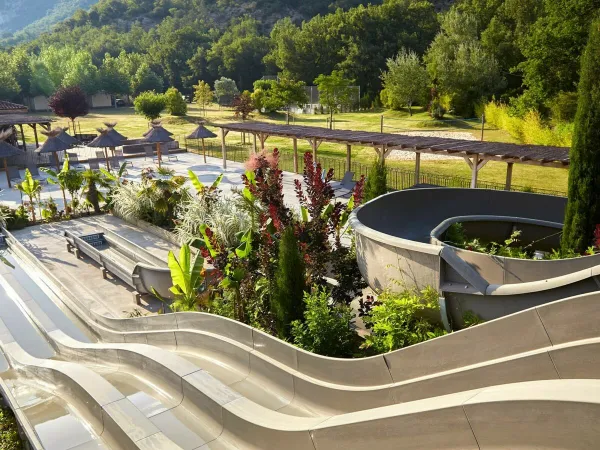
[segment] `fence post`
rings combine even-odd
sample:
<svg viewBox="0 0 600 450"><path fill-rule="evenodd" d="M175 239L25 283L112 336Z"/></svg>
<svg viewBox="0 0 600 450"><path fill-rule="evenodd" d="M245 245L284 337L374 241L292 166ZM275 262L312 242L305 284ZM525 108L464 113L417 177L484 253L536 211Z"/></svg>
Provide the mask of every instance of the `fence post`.
<svg viewBox="0 0 600 450"><path fill-rule="evenodd" d="M482 114L481 119L482 123L481 130L481 140L483 143L484 139L484 135L485 119L485 114Z"/></svg>

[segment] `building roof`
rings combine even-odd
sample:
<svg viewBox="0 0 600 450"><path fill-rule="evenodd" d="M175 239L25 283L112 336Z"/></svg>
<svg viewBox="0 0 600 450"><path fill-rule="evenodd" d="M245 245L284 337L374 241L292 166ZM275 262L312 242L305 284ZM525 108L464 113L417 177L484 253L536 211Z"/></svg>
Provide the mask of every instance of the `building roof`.
<svg viewBox="0 0 600 450"><path fill-rule="evenodd" d="M12 126L22 124L49 124L54 120L50 118L35 115L23 114L2 114L0 111L0 126Z"/></svg>
<svg viewBox="0 0 600 450"><path fill-rule="evenodd" d="M478 154L481 159L500 161L508 163L517 163L566 168L569 164L569 148L489 142L396 134L346 130L331 130L327 128L292 125L281 125L258 122L244 122L215 125L226 130L252 133L257 135L286 137L300 139L367 146L388 150L399 149L423 153L442 154L460 157L470 157Z"/></svg>
<svg viewBox="0 0 600 450"><path fill-rule="evenodd" d="M24 105L13 103L8 101L0 100L0 114L4 114L18 112L27 112L28 108Z"/></svg>

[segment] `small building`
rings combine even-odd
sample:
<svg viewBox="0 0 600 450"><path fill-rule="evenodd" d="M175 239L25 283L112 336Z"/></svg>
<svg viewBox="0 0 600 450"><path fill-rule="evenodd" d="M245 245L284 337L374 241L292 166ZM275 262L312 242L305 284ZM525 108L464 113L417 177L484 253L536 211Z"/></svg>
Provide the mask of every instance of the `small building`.
<svg viewBox="0 0 600 450"><path fill-rule="evenodd" d="M112 96L104 92L100 92L95 94L88 97L88 101L91 108L109 108L113 106Z"/></svg>
<svg viewBox="0 0 600 450"><path fill-rule="evenodd" d="M39 96L31 97L26 99L30 110L33 111L50 111L49 102L49 98L40 94Z"/></svg>

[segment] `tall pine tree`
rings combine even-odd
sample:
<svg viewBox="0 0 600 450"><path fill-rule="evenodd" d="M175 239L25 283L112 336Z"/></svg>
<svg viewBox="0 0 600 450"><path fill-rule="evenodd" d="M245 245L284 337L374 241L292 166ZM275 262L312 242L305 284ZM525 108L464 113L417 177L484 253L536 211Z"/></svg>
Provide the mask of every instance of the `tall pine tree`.
<svg viewBox="0 0 600 450"><path fill-rule="evenodd" d="M581 74L578 90L578 105L572 146L570 156L568 203L566 212L562 242L563 251L571 249L581 253L590 245L596 225L600 223L600 71L600 19L593 21L588 41L582 59Z"/></svg>

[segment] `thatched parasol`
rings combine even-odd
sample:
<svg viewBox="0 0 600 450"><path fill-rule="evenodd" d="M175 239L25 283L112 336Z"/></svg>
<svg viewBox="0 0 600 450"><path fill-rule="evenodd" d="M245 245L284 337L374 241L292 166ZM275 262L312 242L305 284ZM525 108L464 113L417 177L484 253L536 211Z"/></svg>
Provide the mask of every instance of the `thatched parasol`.
<svg viewBox="0 0 600 450"><path fill-rule="evenodd" d="M8 171L7 158L19 155L23 153L23 152L14 146L5 141L12 136L12 130L9 129L4 132L0 133L0 158L2 158L4 163L4 167L9 189L11 186L10 176Z"/></svg>
<svg viewBox="0 0 600 450"><path fill-rule="evenodd" d="M161 126L162 128L162 121L160 120L154 120L150 122L150 128L142 135L145 137L152 132L153 128L157 126ZM173 133L169 132L170 131L165 130L168 134L169 136L173 136Z"/></svg>
<svg viewBox="0 0 600 450"><path fill-rule="evenodd" d="M173 142L175 140L170 137L172 133L165 129L159 124L157 125L153 123L152 129L145 136L143 140L150 143L156 143L157 149L157 154L159 169L161 166L162 158L160 144L163 143Z"/></svg>
<svg viewBox="0 0 600 450"><path fill-rule="evenodd" d="M109 129L98 128L99 136L96 137L92 142L88 144L88 147L97 148L102 148L104 151L107 169L110 170L110 166L108 156L107 148L113 148L122 145L120 141L115 140L109 133Z"/></svg>
<svg viewBox="0 0 600 450"><path fill-rule="evenodd" d="M206 152L204 140L206 138L216 138L217 136L216 134L205 128L204 123L199 123L197 128L186 138L189 139L195 139L200 140L200 138L202 142L202 146L204 161L206 164Z"/></svg>
<svg viewBox="0 0 600 450"><path fill-rule="evenodd" d="M43 135L47 136L47 140L38 148L34 151L37 153L53 153L57 169L59 169L59 165L58 152L67 150L71 148L71 145L63 141L59 137L63 131L62 129L57 129L49 131L42 131Z"/></svg>
<svg viewBox="0 0 600 450"><path fill-rule="evenodd" d="M57 137L62 141L71 146L72 146L79 143L79 141L70 135L65 131L69 129L68 127L64 128L58 127L54 130L56 130L60 132Z"/></svg>

